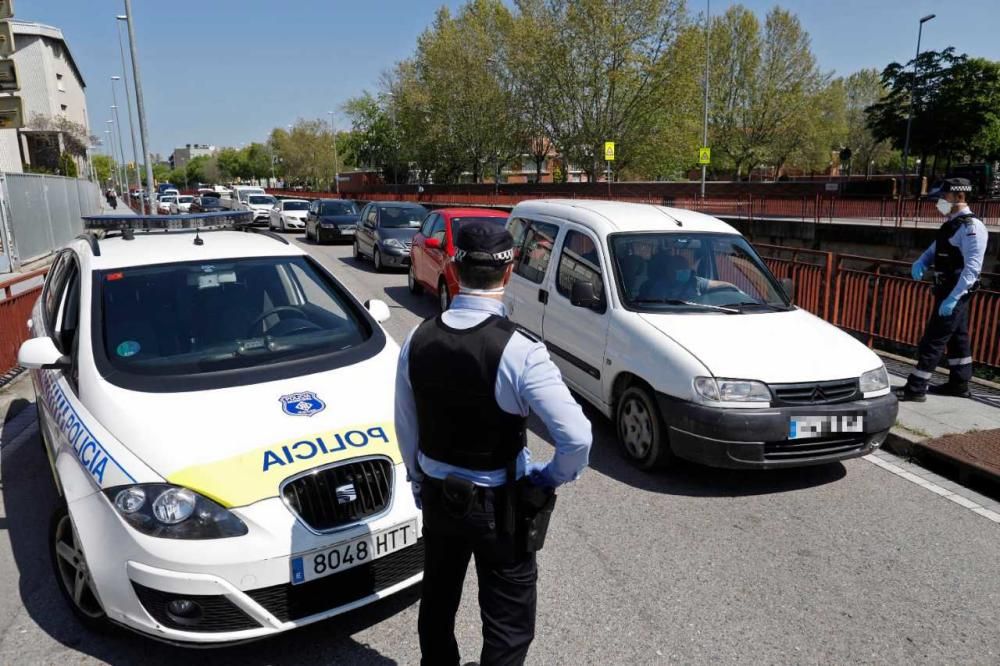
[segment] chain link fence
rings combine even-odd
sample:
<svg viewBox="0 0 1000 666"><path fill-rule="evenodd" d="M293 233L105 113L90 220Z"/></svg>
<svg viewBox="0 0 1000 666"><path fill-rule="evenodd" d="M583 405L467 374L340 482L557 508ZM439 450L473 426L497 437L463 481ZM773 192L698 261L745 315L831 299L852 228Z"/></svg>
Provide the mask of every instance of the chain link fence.
<svg viewBox="0 0 1000 666"><path fill-rule="evenodd" d="M21 265L45 256L64 245L82 231L81 216L99 214L101 210L101 195L99 187L94 183L80 179L34 174L0 173L0 272L17 270Z"/></svg>

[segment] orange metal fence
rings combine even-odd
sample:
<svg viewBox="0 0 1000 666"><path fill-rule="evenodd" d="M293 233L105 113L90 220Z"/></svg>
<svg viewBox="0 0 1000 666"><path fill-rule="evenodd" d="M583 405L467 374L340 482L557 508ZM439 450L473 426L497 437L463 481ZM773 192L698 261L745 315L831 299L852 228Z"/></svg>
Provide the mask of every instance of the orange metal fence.
<svg viewBox="0 0 1000 666"><path fill-rule="evenodd" d="M29 337L26 323L30 316L32 308L42 289L39 278L48 272L48 267L24 274L0 283L0 335L0 374L4 373L17 364L17 355L20 345ZM23 288L17 286L39 280L39 285L34 285Z"/></svg>
<svg viewBox="0 0 1000 666"><path fill-rule="evenodd" d="M769 267L778 278L789 277L795 281L795 301L797 305L856 335L872 346L894 345L915 348L935 305L930 281L915 281L910 278L910 263L861 256L804 250L780 246L757 244L757 248ZM970 325L974 360L980 364L1000 369L1000 275L983 274L981 279L984 286L971 296Z"/></svg>

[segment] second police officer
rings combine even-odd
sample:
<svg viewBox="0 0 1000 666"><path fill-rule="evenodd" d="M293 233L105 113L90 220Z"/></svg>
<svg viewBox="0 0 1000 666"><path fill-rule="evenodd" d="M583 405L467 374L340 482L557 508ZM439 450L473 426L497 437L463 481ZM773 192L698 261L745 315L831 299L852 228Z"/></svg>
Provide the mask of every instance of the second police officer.
<svg viewBox="0 0 1000 666"><path fill-rule="evenodd" d="M971 295L978 287L988 241L988 233L983 222L972 213L966 201L972 190L970 181L963 178L949 178L927 195L937 198L937 209L946 219L937 232L935 240L912 266L912 278L920 280L928 269L934 270L934 307L918 347L918 364L909 376L905 387L896 393L901 400L925 402L927 392L963 397L969 396L969 383L972 376L972 355L969 331L969 304ZM946 353L949 376L947 383L928 386L933 371Z"/></svg>
<svg viewBox="0 0 1000 666"><path fill-rule="evenodd" d="M469 220L458 231L455 262L461 290L449 310L415 328L402 346L396 383L396 430L416 501L424 516L425 566L418 627L423 664L458 665L460 657L454 633L455 620L468 564L474 558L478 580L483 639L480 664L522 664L534 635L536 607L537 551L541 546L555 497L552 488L577 478L588 462L592 436L589 422L563 382L544 345L519 332L507 318L502 296L512 271L513 243L509 232L494 222ZM555 442L555 455L549 463L534 462L526 445L526 420L530 412L540 417Z"/></svg>

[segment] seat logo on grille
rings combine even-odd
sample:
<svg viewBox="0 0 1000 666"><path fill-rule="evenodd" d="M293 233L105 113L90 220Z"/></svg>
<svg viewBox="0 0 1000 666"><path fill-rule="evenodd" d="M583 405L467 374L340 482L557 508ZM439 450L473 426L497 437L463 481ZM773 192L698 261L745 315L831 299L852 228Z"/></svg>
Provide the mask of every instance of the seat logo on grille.
<svg viewBox="0 0 1000 666"><path fill-rule="evenodd" d="M357 499L357 494L356 489L353 483L349 483L336 487L336 493L337 503L340 505L349 504Z"/></svg>
<svg viewBox="0 0 1000 666"><path fill-rule="evenodd" d="M311 416L324 410L326 405L315 393L308 391L284 395L279 398L283 410L286 414L293 415L300 415Z"/></svg>

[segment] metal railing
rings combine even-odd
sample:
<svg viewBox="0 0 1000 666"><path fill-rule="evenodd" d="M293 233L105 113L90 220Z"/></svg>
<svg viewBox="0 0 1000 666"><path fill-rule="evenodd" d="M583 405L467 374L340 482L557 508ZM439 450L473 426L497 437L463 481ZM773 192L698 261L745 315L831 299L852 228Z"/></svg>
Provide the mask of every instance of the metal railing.
<svg viewBox="0 0 1000 666"><path fill-rule="evenodd" d="M27 322L31 315L31 311L42 289L40 278L48 272L48 267L22 274L0 283L0 336L0 376L17 365L17 356L20 345L30 337Z"/></svg>
<svg viewBox="0 0 1000 666"><path fill-rule="evenodd" d="M910 263L863 256L806 250L771 245L755 244L761 256L778 278L791 277L795 284L795 301L797 305L854 334L871 346L916 349L934 307L933 284L928 281L914 281L910 276ZM970 327L974 362L994 368L1000 368L1000 274L982 274L981 281L984 286L970 296Z"/></svg>

